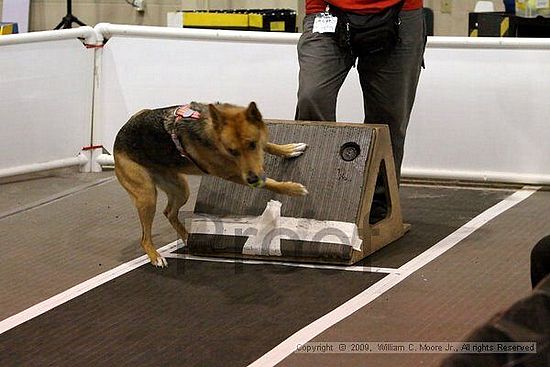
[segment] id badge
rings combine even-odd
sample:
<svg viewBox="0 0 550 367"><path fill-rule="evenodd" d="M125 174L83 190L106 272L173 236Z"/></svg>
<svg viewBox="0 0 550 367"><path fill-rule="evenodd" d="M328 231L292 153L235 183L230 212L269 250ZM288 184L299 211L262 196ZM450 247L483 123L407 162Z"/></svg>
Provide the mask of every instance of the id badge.
<svg viewBox="0 0 550 367"><path fill-rule="evenodd" d="M315 18L312 32L317 33L334 33L336 29L338 18L327 12L318 14Z"/></svg>

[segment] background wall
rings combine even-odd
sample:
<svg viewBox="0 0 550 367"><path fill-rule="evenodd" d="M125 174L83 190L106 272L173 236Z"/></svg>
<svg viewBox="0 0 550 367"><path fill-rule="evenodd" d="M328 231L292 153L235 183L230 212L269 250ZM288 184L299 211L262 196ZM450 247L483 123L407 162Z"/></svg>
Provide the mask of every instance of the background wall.
<svg viewBox="0 0 550 367"><path fill-rule="evenodd" d="M81 151L82 147L90 145L90 132L92 121L94 50L85 48L81 42L75 38L23 44L0 45L0 114L2 120L0 124L0 178L22 172L22 167L55 161L70 159L77 156Z"/></svg>
<svg viewBox="0 0 550 367"><path fill-rule="evenodd" d="M166 26L166 13L184 9L221 9L244 8L290 8L294 9L303 8L303 0L271 0L267 1L237 0L146 0L146 11L138 12L124 0L73 0L73 15L88 25L93 26L98 23L103 22L123 24L162 26ZM47 30L52 29L58 24L66 13L66 0L31 0L31 9L29 29L33 31ZM0 0L0 12L3 1Z"/></svg>
<svg viewBox="0 0 550 367"><path fill-rule="evenodd" d="M434 37L429 40L425 56L427 68L422 72L415 105L408 131L403 168L404 177L440 178L503 182L550 183L550 131L548 127L550 85L539 80L550 80L550 42L546 40L468 38L464 37ZM102 50L102 69L95 93L94 136L93 145L102 145L111 152L116 133L129 117L140 109L186 103L190 101L226 101L241 105L256 101L265 118L293 119L295 108L298 67L296 51L297 34L248 34L253 39L245 39L245 35L227 35L223 37L212 31L200 32L201 36L211 35L207 43L194 32L179 30L180 38L171 33L172 38L148 37L123 26L115 26L110 33L114 34ZM353 68L340 93L337 109L337 122L359 122L363 120L363 109L357 72ZM196 55L217 55L209 58L197 58Z"/></svg>
<svg viewBox="0 0 550 367"><path fill-rule="evenodd" d="M292 119L295 107L297 78L296 43L300 34L282 34L251 32L225 32L137 26L105 25L102 30L111 37L103 48L86 48L78 39L86 30L93 35L95 31L89 27L66 31L50 32L57 39L42 42L11 44L18 40L36 40L36 34L0 38L0 70L6 71L0 79L0 111L8 124L0 124L0 175L61 161L72 164L82 162L77 156L83 146L88 145L93 131L92 145L101 145L111 152L116 132L132 113L143 108L173 105L190 101L226 101L243 105L255 99L265 118ZM403 177L422 177L544 184L550 183L550 131L548 127L550 84L539 82L550 79L550 41L506 38L430 37L425 55L427 68L423 71L409 128L403 167ZM337 121L363 121L363 114L357 74L355 68L341 90L337 111ZM63 35L72 36L66 40L57 40ZM196 55L217 55L198 59ZM37 69L35 60L41 60L41 67ZM94 60L99 67L94 75Z"/></svg>
<svg viewBox="0 0 550 367"><path fill-rule="evenodd" d="M124 24L164 26L166 22L166 13L177 10L186 9L202 9L263 8L289 8L298 10L299 19L302 15L305 0L265 0L261 1L247 0L146 0L147 8L144 13L137 12L123 0L73 0L73 13L83 22L92 26L100 22L104 22ZM424 0L425 6L433 9L435 17L434 23L435 35L447 36L466 36L468 25L468 12L473 11L477 0ZM57 25L65 14L66 0L31 0L30 30L34 31L52 29ZM496 10L500 11L504 9L502 0L493 0ZM445 8L445 4L450 4L450 13Z"/></svg>

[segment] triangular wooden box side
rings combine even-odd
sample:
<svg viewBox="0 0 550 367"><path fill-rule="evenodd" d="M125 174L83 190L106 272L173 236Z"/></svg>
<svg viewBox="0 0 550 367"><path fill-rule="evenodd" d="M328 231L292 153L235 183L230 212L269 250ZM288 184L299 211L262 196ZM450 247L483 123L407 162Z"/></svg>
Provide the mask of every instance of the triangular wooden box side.
<svg viewBox="0 0 550 367"><path fill-rule="evenodd" d="M368 125L374 128L373 135L373 140L370 147L369 156L364 175L365 181L362 194L362 201L357 218L356 223L358 227L360 236L363 241L362 246L362 251L354 251L352 258L350 263L354 263L364 258L390 243L402 237L406 232L409 226L403 223L398 186L389 130L386 125ZM378 176L381 166L386 167L381 171L386 184L388 203L388 214L386 218L372 225L369 222L369 216L375 191Z"/></svg>
<svg viewBox="0 0 550 367"><path fill-rule="evenodd" d="M340 127L349 126L357 127L359 126L372 128L372 136L363 174L363 182L360 196L356 199L360 201L358 211L355 217L355 222L359 229L359 234L363 242L361 251L352 250L346 260L315 258L306 258L298 256L279 256L275 257L261 256L251 256L240 253L219 252L215 253L195 253L202 255L249 259L322 263L349 265L357 262L404 235L408 227L403 224L394 162L389 131L387 125L369 125L345 123L296 121L269 120L270 123L281 124L294 124L318 126L336 126ZM369 217L378 175L381 165L385 167L383 174L387 189L390 209L387 217L374 225L369 224Z"/></svg>

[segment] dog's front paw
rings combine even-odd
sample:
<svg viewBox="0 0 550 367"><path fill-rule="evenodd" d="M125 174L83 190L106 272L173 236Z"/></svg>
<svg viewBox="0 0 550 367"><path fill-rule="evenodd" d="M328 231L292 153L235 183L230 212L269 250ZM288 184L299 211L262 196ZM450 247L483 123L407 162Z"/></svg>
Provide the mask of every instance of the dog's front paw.
<svg viewBox="0 0 550 367"><path fill-rule="evenodd" d="M307 147L307 144L303 143L296 143L292 144L289 144L291 148L290 151L290 153L286 156L290 158L294 157L297 157L303 154Z"/></svg>
<svg viewBox="0 0 550 367"><path fill-rule="evenodd" d="M291 196L304 196L309 194L307 188L303 185L299 183L291 182L285 182L283 187L282 193Z"/></svg>
<svg viewBox="0 0 550 367"><path fill-rule="evenodd" d="M153 266L163 268L168 266L167 260L162 256L158 254L157 255L156 259L151 259L151 263Z"/></svg>

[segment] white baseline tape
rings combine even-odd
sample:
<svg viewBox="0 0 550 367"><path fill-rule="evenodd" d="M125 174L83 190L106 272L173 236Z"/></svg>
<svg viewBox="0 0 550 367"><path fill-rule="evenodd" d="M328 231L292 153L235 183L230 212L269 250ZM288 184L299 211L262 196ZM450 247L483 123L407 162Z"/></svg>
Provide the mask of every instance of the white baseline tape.
<svg viewBox="0 0 550 367"><path fill-rule="evenodd" d="M21 324L46 312L97 287L111 280L127 273L149 262L147 254L140 257L120 265L106 272L100 274L67 290L41 302L12 316L0 321L0 334L1 334ZM161 253L176 251L181 245L181 241L179 240L164 246L157 250Z"/></svg>
<svg viewBox="0 0 550 367"><path fill-rule="evenodd" d="M400 271L394 268L373 267L367 266L356 266L334 265L310 264L295 262L288 262L269 260L263 260L241 259L236 258L232 259L219 257L214 257L198 256L186 254L172 253L162 255L165 257L185 260L224 263L241 263L247 265L266 265L295 267L302 268L324 270L335 270L342 271L361 272L384 273L392 274L393 273L399 273Z"/></svg>
<svg viewBox="0 0 550 367"><path fill-rule="evenodd" d="M322 317L298 331L248 366L253 367L275 366L295 351L298 345L304 344L334 325L370 303L389 290L404 280L410 275L450 249L489 221L526 199L541 187L525 187L482 213L420 255L405 264L398 269L398 273L390 274L359 294Z"/></svg>

